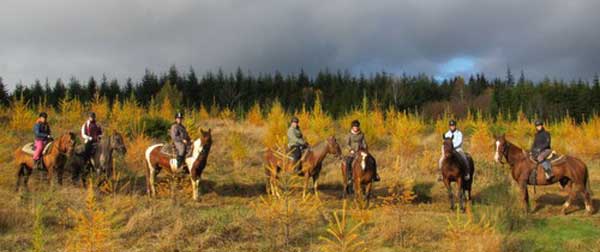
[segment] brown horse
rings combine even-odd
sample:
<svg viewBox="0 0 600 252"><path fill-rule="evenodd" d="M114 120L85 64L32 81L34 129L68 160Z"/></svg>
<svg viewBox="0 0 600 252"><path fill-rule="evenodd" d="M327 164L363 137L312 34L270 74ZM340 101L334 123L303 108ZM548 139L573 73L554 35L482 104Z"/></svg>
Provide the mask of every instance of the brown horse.
<svg viewBox="0 0 600 252"><path fill-rule="evenodd" d="M377 167L376 161L372 155L365 149L361 149L355 154L356 156L352 162L352 173L353 175L352 180L354 191L356 194L356 198L360 199L364 193L368 205L371 196L373 180L375 176ZM345 198L347 193L350 194L351 192L348 186L347 167L346 161L342 161L341 167L343 178L343 197Z"/></svg>
<svg viewBox="0 0 600 252"><path fill-rule="evenodd" d="M309 147L305 152L300 160L302 167L301 171L299 175L304 177L303 196L305 196L310 178L312 178L314 191L317 196L318 193L317 186L317 182L322 166L322 162L329 153L339 158L341 155L341 149L334 136L330 136L325 141L321 142L313 147ZM293 166L292 162L286 162L287 155L283 155L286 157L277 157L275 152L269 149L265 153L264 157L267 164L266 171L269 181L268 181L271 193L275 193L273 190L273 182L277 179L277 175L282 169L286 169Z"/></svg>
<svg viewBox="0 0 600 252"><path fill-rule="evenodd" d="M52 187L53 183L53 176L56 171L57 174L57 180L59 184L62 184L62 178L64 170L63 167L67 159L67 157L71 155L75 144L75 134L69 131L68 133L61 135L58 139L48 143L48 153L42 156L45 169L47 169L49 182ZM23 151L22 147L16 150L14 154L16 164L18 165L17 181L16 186L16 191L18 191L20 187L21 179L23 179L23 183L26 190L28 190L28 180L33 171L34 163L32 155L24 151Z"/></svg>
<svg viewBox="0 0 600 252"><path fill-rule="evenodd" d="M454 146L451 138L444 138L443 147L443 157L441 165L442 169L442 175L444 184L447 189L448 195L450 202L450 208L454 210L455 206L454 197L459 198L459 207L463 212L465 209L464 205L465 199L471 201L471 191L474 172L475 169L473 159L467 155L467 160L471 168L470 171L470 180L464 180L466 173L462 164L454 150ZM457 190L456 195L453 194L451 183L456 182Z"/></svg>
<svg viewBox="0 0 600 252"><path fill-rule="evenodd" d="M198 200L199 195L201 175L207 163L207 160L212 143L211 129L209 127L208 131L201 130L201 137L192 142L191 156L187 157L185 161L189 174L192 186L193 196L193 200ZM172 167L172 156L161 152L161 150L164 144L156 144L149 147L145 152L147 164L148 165L146 177L147 187L147 193L154 198L156 195L156 184L157 176L163 168L171 177L176 175L176 167Z"/></svg>
<svg viewBox="0 0 600 252"><path fill-rule="evenodd" d="M526 212L530 211L529 202L529 197L527 187L530 183L529 178L534 169L538 169L537 175L535 179L535 185L550 185L559 182L568 189L568 197L561 210L562 214L566 214L568 209L572 202L577 196L577 193L582 193L584 200L587 214L591 214L594 210L592 204L589 173L587 167L580 159L570 156L566 156L553 164L552 171L552 176L550 180L546 179L542 168L529 158L529 154L520 148L506 140L504 134L496 138L496 142L495 161L504 165L503 158L510 165L512 177L519 185L523 205L526 207Z"/></svg>

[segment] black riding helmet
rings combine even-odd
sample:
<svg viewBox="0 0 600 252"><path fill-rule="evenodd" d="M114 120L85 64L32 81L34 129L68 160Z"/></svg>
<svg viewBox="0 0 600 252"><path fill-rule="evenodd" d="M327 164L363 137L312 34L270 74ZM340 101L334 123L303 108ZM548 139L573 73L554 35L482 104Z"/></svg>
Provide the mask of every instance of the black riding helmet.
<svg viewBox="0 0 600 252"><path fill-rule="evenodd" d="M175 118L183 118L183 113L181 112L177 112Z"/></svg>
<svg viewBox="0 0 600 252"><path fill-rule="evenodd" d="M351 126L354 127L360 127L360 122L358 120L354 120L351 122Z"/></svg>
<svg viewBox="0 0 600 252"><path fill-rule="evenodd" d="M449 126L456 126L457 123L456 122L454 119L451 119L449 122Z"/></svg>
<svg viewBox="0 0 600 252"><path fill-rule="evenodd" d="M41 112L39 115L39 117L42 117L47 119L47 115L48 116L46 112Z"/></svg>
<svg viewBox="0 0 600 252"><path fill-rule="evenodd" d="M536 127L539 126L543 126L543 121L542 121L538 119L534 121L534 123Z"/></svg>
<svg viewBox="0 0 600 252"><path fill-rule="evenodd" d="M96 117L96 116L95 112L89 112L88 115L89 117L95 119Z"/></svg>
<svg viewBox="0 0 600 252"><path fill-rule="evenodd" d="M293 118L292 116L291 123L299 123L299 119L295 116Z"/></svg>

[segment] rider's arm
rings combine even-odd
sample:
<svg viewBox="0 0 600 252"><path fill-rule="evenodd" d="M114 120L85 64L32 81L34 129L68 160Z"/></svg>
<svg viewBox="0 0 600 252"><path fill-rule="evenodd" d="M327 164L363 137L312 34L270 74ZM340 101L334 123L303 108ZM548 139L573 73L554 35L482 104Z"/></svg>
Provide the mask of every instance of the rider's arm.
<svg viewBox="0 0 600 252"><path fill-rule="evenodd" d="M38 123L37 122L34 126L34 133L37 139L38 138L47 138L48 134L45 134L47 133L41 131L41 125Z"/></svg>
<svg viewBox="0 0 600 252"><path fill-rule="evenodd" d="M348 152L352 152L351 140L351 136L349 133L346 138L346 146L348 150Z"/></svg>
<svg viewBox="0 0 600 252"><path fill-rule="evenodd" d="M297 130L295 131L297 142L297 144L301 145L305 145L306 143L300 131L301 130Z"/></svg>
<svg viewBox="0 0 600 252"><path fill-rule="evenodd" d="M170 132L170 136L173 142L181 142L181 139L180 139L176 125L172 125L174 126L171 126Z"/></svg>
<svg viewBox="0 0 600 252"><path fill-rule="evenodd" d="M81 135L82 137L86 142L92 138L86 134L85 130L87 122L87 121L82 125L81 130Z"/></svg>
<svg viewBox="0 0 600 252"><path fill-rule="evenodd" d="M546 148L551 148L551 135L548 133L546 133Z"/></svg>

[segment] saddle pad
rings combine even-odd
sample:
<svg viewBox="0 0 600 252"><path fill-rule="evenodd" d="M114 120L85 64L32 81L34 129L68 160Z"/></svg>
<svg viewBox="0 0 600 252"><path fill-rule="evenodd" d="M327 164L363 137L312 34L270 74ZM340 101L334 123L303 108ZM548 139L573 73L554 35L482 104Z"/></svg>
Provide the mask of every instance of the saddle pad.
<svg viewBox="0 0 600 252"><path fill-rule="evenodd" d="M552 165L560 163L565 160L566 155L558 154L557 152L553 151L552 152L546 159L546 160L550 160L550 161ZM533 156L529 155L529 158L531 162L537 163L537 161Z"/></svg>
<svg viewBox="0 0 600 252"><path fill-rule="evenodd" d="M26 153L30 155L33 155L35 150L34 148L34 144L35 143L31 142L24 145L21 150ZM49 142L49 143L45 145L43 152L42 150L42 155L46 155L48 153L49 149L49 148L53 142Z"/></svg>
<svg viewBox="0 0 600 252"><path fill-rule="evenodd" d="M175 148L173 145L169 144L163 144L163 145L160 149L160 153L165 155L172 156L176 156L176 153ZM191 157L192 153L191 149L189 148L187 149L186 158Z"/></svg>

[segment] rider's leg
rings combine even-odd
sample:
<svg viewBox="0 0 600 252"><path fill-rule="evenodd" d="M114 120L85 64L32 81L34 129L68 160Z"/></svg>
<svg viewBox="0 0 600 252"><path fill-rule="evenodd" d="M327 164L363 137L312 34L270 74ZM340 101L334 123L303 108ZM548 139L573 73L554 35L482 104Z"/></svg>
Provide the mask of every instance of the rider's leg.
<svg viewBox="0 0 600 252"><path fill-rule="evenodd" d="M292 151L294 170L296 173L300 172L302 167L301 162L300 163L302 153L301 148L298 146L294 146L293 148L292 146Z"/></svg>
<svg viewBox="0 0 600 252"><path fill-rule="evenodd" d="M36 139L34 143L35 148L33 156L34 164L35 168L40 169L38 170L43 170L42 158L42 154L44 146L44 144L43 140L38 140Z"/></svg>
<svg viewBox="0 0 600 252"><path fill-rule="evenodd" d="M465 168L465 173L466 173L464 177L466 181L469 181L471 177L470 178L471 172L471 167L470 167L468 159L466 153L463 153L465 152L461 150L457 153L459 153L462 160L463 164Z"/></svg>
<svg viewBox="0 0 600 252"><path fill-rule="evenodd" d="M349 155L346 159L346 170L347 178L350 185L352 182L352 165L354 158L354 156L353 155Z"/></svg>
<svg viewBox="0 0 600 252"><path fill-rule="evenodd" d="M541 163L547 180L551 178L552 177L552 173L550 161L545 159L551 154L551 150L547 149L542 151L541 151L537 158L538 163Z"/></svg>

